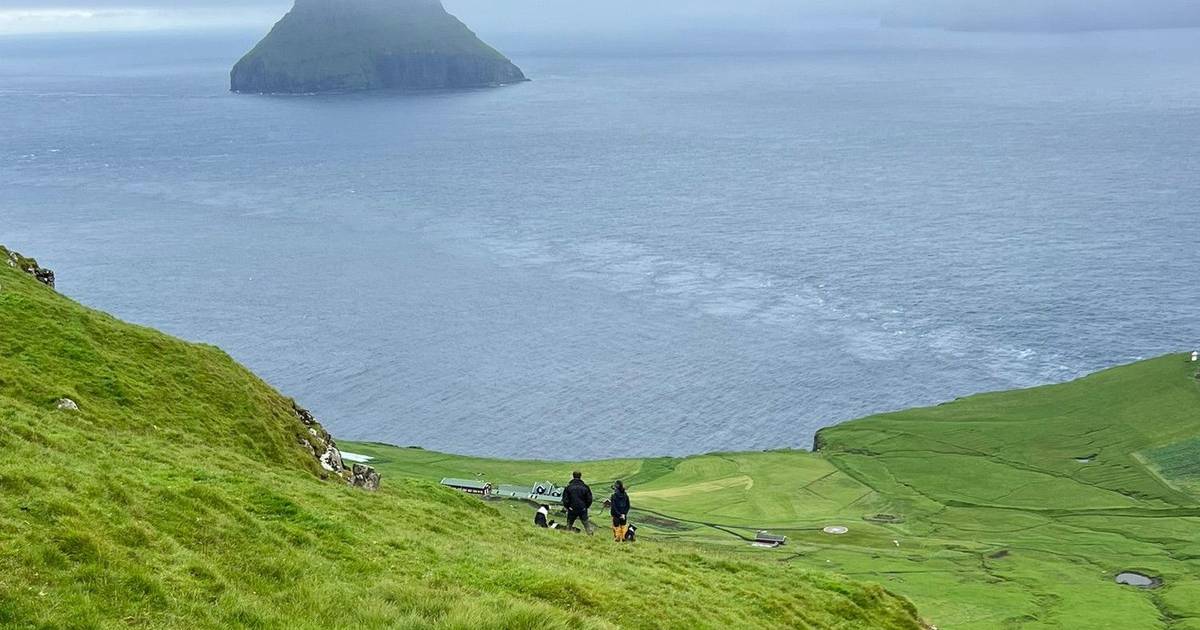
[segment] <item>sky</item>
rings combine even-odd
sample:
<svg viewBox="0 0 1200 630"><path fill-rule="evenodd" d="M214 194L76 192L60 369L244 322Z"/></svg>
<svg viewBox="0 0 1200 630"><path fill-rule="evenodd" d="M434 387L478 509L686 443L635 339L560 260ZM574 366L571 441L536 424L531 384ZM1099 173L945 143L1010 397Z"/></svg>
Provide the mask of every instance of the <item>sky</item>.
<svg viewBox="0 0 1200 630"><path fill-rule="evenodd" d="M636 32L657 28L755 28L796 23L815 17L878 17L888 0L473 0L443 0L448 9L478 31L508 33ZM290 0L81 0L0 0L0 33L19 33L155 29L168 28L267 28L291 7Z"/></svg>
<svg viewBox="0 0 1200 630"><path fill-rule="evenodd" d="M1110 28L1126 26L1200 26L1200 0L442 0L449 10L483 36L520 34L536 37L606 36L611 37L706 30L767 31L775 32L803 30L806 25L834 19L879 19L887 15L890 22L924 26L966 27L996 25L1020 29L1044 26L1051 30L1073 26ZM0 34L49 32L147 30L171 28L214 28L267 29L291 7L291 0L0 0Z"/></svg>
<svg viewBox="0 0 1200 630"><path fill-rule="evenodd" d="M25 33L146 30L173 28L230 28L247 27L265 20L269 25L286 11L291 2L272 0L202 0L154 2L143 0L0 0L0 34Z"/></svg>

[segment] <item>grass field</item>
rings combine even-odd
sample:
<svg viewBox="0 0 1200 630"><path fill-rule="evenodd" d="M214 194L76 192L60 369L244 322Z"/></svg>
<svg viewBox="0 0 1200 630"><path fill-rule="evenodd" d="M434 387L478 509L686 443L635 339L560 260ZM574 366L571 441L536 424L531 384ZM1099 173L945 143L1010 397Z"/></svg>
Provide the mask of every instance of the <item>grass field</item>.
<svg viewBox="0 0 1200 630"><path fill-rule="evenodd" d="M508 507L488 505L425 480L452 469L433 454L397 449L379 493L369 493L328 478L297 442L306 436L286 399L213 347L189 344L85 309L8 265L0 264L0 612L0 629L120 628L708 628L920 628L912 603L871 584L763 556L750 556L693 541L650 539L635 546L619 546L607 539L536 530ZM562 476L562 465L488 462L479 471L521 477ZM654 462L613 462L602 468L607 474L636 477L636 470L656 470ZM80 411L58 410L56 402L66 396L78 403Z"/></svg>
<svg viewBox="0 0 1200 630"><path fill-rule="evenodd" d="M854 578L877 582L912 599L939 628L1200 628L1200 467L1200 390L1196 366L1177 355L1101 372L1072 383L1029 390L980 395L940 406L870 417L822 431L820 453L793 451L715 454L688 458L569 463L530 463L478 459L366 444L345 444L346 449L375 456L378 465L392 475L434 480L442 476L478 476L498 482L565 481L571 468L582 468L598 489L621 477L631 485L635 520L649 539L687 541L726 549L740 557L771 557L787 565L831 570ZM1165 581L1162 589L1142 590L1114 583L1115 573L1135 568ZM751 548L744 539L760 528L789 535L790 543L777 551ZM500 510L510 519L523 522L532 514L527 506L508 501ZM821 531L830 524L850 529L837 537Z"/></svg>
<svg viewBox="0 0 1200 630"><path fill-rule="evenodd" d="M971 397L945 405L866 418L822 431L820 452L782 451L590 462L537 462L479 459L376 444L340 444L346 450L373 456L385 479L381 493L366 493L329 478L296 441L305 436L287 400L215 348L185 343L81 307L15 269L0 264L0 453L0 587L0 628L427 628L708 627L919 628L917 610L940 628L1200 628L1200 389L1196 366L1175 355L1110 370L1068 384ZM618 477L630 485L642 540L635 546L532 528L531 506L515 501L482 501L435 486L440 477L481 478L500 483L563 482L580 467L599 494ZM1143 590L1114 583L1114 574L1130 568L1161 579L1162 588ZM745 540L760 528L789 535L789 544L774 551L754 548ZM79 412L55 409L62 396L79 402ZM849 528L843 536L823 533L830 524Z"/></svg>

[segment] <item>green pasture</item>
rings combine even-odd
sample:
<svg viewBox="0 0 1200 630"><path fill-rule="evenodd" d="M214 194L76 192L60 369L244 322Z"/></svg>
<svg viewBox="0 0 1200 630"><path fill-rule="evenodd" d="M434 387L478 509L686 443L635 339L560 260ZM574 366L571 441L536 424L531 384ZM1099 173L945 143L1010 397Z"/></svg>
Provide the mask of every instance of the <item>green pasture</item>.
<svg viewBox="0 0 1200 630"><path fill-rule="evenodd" d="M920 624L912 603L876 585L764 556L744 555L712 545L657 539L623 547L600 535L594 538L532 529L525 509L484 503L434 484L442 472L497 474L530 481L570 472L559 464L478 463L459 470L435 454L405 449L387 449L387 472L380 493L364 492L327 476L299 443L309 437L286 399L214 347L189 344L82 307L0 262L0 469L0 629L47 630L138 628L304 629L353 628L812 628L916 630ZM598 474L634 477L653 463L615 462L591 467ZM79 411L58 410L56 402L66 396L79 404Z"/></svg>
<svg viewBox="0 0 1200 630"><path fill-rule="evenodd" d="M1200 385L1195 364L1173 355L1095 374L1071 383L1027 390L979 395L936 407L874 416L821 431L821 452L786 451L708 454L689 458L556 463L485 460L376 445L342 444L346 449L378 457L375 463L389 475L419 478L474 476L500 483L548 480L563 484L572 469L581 468L600 493L615 478L626 479L645 538L701 543L744 557L773 558L776 562L876 582L911 598L939 628L1200 628ZM1163 587L1147 591L1114 583L1115 573L1132 568L1163 579ZM776 551L753 548L745 540L761 528L790 536L789 543ZM506 501L502 513L517 522L528 521L530 507ZM821 531L832 524L850 529L838 537Z"/></svg>
<svg viewBox="0 0 1200 630"><path fill-rule="evenodd" d="M879 415L825 429L817 453L781 451L589 462L528 462L464 457L385 445L341 443L345 450L372 456L385 481L379 494L352 489L325 474L298 444L307 437L288 400L215 348L185 343L81 307L8 265L0 265L0 453L0 628L639 628L643 627L918 628L922 617L942 628L1100 628L1188 630L1200 628L1200 394L1196 365L1176 354L1102 372L1071 383L971 397L937 407ZM515 501L483 501L436 486L442 477L480 478L499 483L564 482L579 468L600 494L618 477L630 486L642 538L635 546L533 528L531 506ZM1144 590L1114 583L1116 572L1134 569L1161 580L1161 587ZM747 542L759 528L789 536L779 549L758 549ZM55 409L63 396L79 402L80 412ZM849 528L845 535L826 534L827 525Z"/></svg>

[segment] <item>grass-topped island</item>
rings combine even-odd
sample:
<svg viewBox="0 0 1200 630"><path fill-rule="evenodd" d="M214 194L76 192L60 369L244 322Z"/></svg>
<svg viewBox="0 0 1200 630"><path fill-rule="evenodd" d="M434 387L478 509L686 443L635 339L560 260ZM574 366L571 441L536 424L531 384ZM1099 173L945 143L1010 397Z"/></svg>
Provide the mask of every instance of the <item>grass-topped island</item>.
<svg viewBox="0 0 1200 630"><path fill-rule="evenodd" d="M822 431L819 452L784 451L577 463L487 460L368 443L338 443L343 450L367 456L384 481L373 493L341 462L332 440L309 414L212 346L190 344L86 308L55 292L51 275L34 261L0 249L0 451L0 628L835 628L839 629L998 628L1200 628L1200 390L1196 364L1174 355L1104 372L1069 384L975 397L942 406L871 417ZM609 480L623 479L631 489L639 541L633 545L533 528L531 506L519 501L486 501L437 486L441 477L484 478L505 483L565 482L578 466L602 498ZM753 548L748 541L761 528L789 537L776 549ZM1148 578L1144 587L1116 583L1122 571Z"/></svg>

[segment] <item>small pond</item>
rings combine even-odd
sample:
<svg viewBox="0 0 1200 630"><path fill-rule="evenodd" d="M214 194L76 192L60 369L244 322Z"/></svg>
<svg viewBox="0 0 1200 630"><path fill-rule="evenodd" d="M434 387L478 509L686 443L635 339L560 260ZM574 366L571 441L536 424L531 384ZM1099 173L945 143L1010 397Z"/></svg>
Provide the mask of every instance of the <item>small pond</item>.
<svg viewBox="0 0 1200 630"><path fill-rule="evenodd" d="M1151 577L1138 572L1126 571L1116 575L1115 581L1119 584L1127 585L1146 589L1158 587L1161 583L1161 579Z"/></svg>

